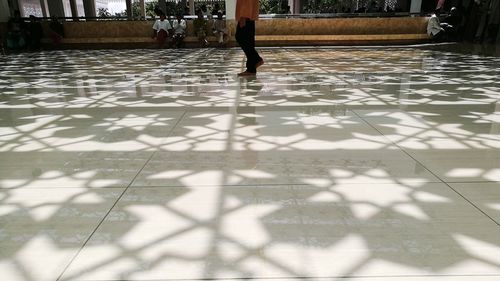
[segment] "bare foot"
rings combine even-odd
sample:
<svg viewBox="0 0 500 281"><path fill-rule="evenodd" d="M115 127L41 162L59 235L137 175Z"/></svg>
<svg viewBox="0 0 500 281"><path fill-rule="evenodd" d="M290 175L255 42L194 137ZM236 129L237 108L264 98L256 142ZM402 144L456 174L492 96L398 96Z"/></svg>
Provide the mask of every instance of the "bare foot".
<svg viewBox="0 0 500 281"><path fill-rule="evenodd" d="M238 76L242 77L251 76L255 76L256 74L256 73L245 71L238 74Z"/></svg>
<svg viewBox="0 0 500 281"><path fill-rule="evenodd" d="M262 58L255 66L255 68L257 68L263 65L264 64L264 60Z"/></svg>

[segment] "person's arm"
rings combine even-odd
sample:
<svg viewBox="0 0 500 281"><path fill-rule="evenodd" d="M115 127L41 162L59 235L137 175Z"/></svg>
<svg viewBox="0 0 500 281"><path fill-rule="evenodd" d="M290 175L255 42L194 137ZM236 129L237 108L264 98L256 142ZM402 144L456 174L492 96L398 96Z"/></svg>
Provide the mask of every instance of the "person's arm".
<svg viewBox="0 0 500 281"><path fill-rule="evenodd" d="M173 29L171 24L169 20L166 20L166 28L167 36L171 36L169 35L173 34Z"/></svg>
<svg viewBox="0 0 500 281"><path fill-rule="evenodd" d="M153 35L152 37L153 39L156 38L158 29L158 23L157 20L153 26Z"/></svg>

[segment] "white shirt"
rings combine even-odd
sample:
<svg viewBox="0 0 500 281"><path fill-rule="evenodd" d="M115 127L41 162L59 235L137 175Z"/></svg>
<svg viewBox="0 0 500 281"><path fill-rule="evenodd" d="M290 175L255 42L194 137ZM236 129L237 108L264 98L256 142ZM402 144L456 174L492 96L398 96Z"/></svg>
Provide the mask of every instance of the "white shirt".
<svg viewBox="0 0 500 281"><path fill-rule="evenodd" d="M179 24L179 22L176 18L173 22L173 27L175 34L184 34L186 29L186 21L183 19L182 18Z"/></svg>
<svg viewBox="0 0 500 281"><path fill-rule="evenodd" d="M171 26L168 20L166 19L162 21L160 20L156 20L155 24L153 25L153 29L154 29L158 32L163 29L164 30L168 33L168 32L171 28Z"/></svg>
<svg viewBox="0 0 500 281"><path fill-rule="evenodd" d="M215 31L227 33L226 22L226 21L222 19L223 20L216 19L213 25Z"/></svg>
<svg viewBox="0 0 500 281"><path fill-rule="evenodd" d="M440 32L444 30L441 28L439 18L434 14L429 19L427 27L427 33L429 36L433 36Z"/></svg>

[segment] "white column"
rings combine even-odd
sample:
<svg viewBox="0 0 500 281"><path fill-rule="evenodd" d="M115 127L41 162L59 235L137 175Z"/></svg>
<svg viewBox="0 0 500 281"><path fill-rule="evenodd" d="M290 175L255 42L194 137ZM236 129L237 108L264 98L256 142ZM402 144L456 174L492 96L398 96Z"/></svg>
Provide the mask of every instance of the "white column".
<svg viewBox="0 0 500 281"><path fill-rule="evenodd" d="M291 5L292 13L293 14L299 14L301 13L300 8L301 10L301 0L294 0L293 3L293 5Z"/></svg>
<svg viewBox="0 0 500 281"><path fill-rule="evenodd" d="M0 22L7 22L10 16L10 10L8 4L8 0L0 0Z"/></svg>
<svg viewBox="0 0 500 281"><path fill-rule="evenodd" d="M410 13L411 14L419 14L421 12L422 0L411 0Z"/></svg>
<svg viewBox="0 0 500 281"><path fill-rule="evenodd" d="M234 20L235 18L236 0L225 0L226 12L226 19L229 20Z"/></svg>

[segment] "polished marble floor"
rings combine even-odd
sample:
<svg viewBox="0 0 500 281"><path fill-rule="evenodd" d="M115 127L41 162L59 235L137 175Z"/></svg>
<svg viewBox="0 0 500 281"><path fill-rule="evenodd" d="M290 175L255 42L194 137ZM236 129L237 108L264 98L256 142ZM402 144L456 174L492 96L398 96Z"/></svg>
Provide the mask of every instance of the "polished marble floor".
<svg viewBox="0 0 500 281"><path fill-rule="evenodd" d="M243 69L243 53L237 49L58 51L0 56L0 281L75 280L228 280L251 278L258 280L364 280L421 281L500 280L500 56L455 51L450 48L386 47L382 48L269 48L260 50L265 62L256 78L238 78L235 74Z"/></svg>

